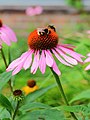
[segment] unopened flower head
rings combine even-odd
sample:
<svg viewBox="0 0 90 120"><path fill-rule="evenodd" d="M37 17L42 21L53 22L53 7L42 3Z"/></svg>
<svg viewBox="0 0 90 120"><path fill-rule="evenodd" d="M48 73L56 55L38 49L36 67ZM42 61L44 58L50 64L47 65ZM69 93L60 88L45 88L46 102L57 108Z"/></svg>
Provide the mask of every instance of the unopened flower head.
<svg viewBox="0 0 90 120"><path fill-rule="evenodd" d="M15 100L20 101L22 101L24 97L22 90L16 89L18 90L13 91L13 94L15 98Z"/></svg>
<svg viewBox="0 0 90 120"><path fill-rule="evenodd" d="M82 55L75 52L74 51L73 46L68 44L58 44L59 39L55 29L54 26L48 25L50 26L48 26L44 28L39 28L30 33L29 37L28 38L28 42L29 50L24 53L17 59L12 62L7 69L7 71L11 71L13 70L12 74L14 75L17 74L23 67L25 70L28 69L31 65L31 73L35 74L38 68L39 68L42 73L43 74L44 74L46 69L46 65L52 68L52 69L56 74L60 75L61 73L57 66L55 61L53 57L53 55L63 64L71 67L78 64L78 62L83 62L81 58L83 57ZM32 59L32 55L34 54L34 59Z"/></svg>
<svg viewBox="0 0 90 120"><path fill-rule="evenodd" d="M13 93L14 96L21 96L22 95L22 91L20 90L15 90Z"/></svg>
<svg viewBox="0 0 90 120"><path fill-rule="evenodd" d="M84 62L85 63L90 63L90 53L88 53L87 56L88 56ZM86 70L90 70L90 64L84 69Z"/></svg>
<svg viewBox="0 0 90 120"><path fill-rule="evenodd" d="M9 47L11 44L11 42L16 42L17 40L15 33L13 32L11 28L9 28L6 24L5 26L0 18L0 48L2 48L2 44L3 42L7 44Z"/></svg>

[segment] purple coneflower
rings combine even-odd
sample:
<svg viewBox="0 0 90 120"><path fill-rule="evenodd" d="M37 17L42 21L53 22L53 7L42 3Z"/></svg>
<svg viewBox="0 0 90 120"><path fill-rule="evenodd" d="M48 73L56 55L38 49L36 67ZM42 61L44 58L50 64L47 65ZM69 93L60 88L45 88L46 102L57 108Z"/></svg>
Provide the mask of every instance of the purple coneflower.
<svg viewBox="0 0 90 120"><path fill-rule="evenodd" d="M87 54L88 58L85 58L87 59L83 62L86 63L90 62L90 53ZM90 70L90 64L84 69L86 70Z"/></svg>
<svg viewBox="0 0 90 120"><path fill-rule="evenodd" d="M23 67L25 70L28 69L31 65L31 73L35 74L38 68L39 68L42 73L43 74L44 74L46 69L46 65L50 67L57 75L60 75L61 73L57 66L55 61L53 57L53 55L63 64L67 66L73 67L71 66L79 64L77 63L79 62L83 62L81 58L82 57L83 57L82 55L75 52L74 53L73 46L72 46L68 44L58 44L58 36L54 27L49 25L48 27L43 28L39 28L30 33L29 37L28 38L28 42L29 50L24 53L17 59L12 62L7 69L7 71L12 71L13 69L12 75L13 75L17 74ZM34 60L32 60L32 56L34 53Z"/></svg>
<svg viewBox="0 0 90 120"><path fill-rule="evenodd" d="M41 6L38 6L34 7L28 7L26 10L26 14L29 16L33 16L41 14L43 12L43 8Z"/></svg>
<svg viewBox="0 0 90 120"><path fill-rule="evenodd" d="M9 47L11 44L11 42L16 42L17 40L15 33L13 32L11 28L10 28L6 25L3 24L0 18L0 48L2 48L2 44L3 42L7 44Z"/></svg>

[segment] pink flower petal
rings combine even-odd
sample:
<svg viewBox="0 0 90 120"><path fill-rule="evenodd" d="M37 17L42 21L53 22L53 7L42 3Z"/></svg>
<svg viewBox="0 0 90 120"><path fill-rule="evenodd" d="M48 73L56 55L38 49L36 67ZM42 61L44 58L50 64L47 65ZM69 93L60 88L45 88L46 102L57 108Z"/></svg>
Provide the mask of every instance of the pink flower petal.
<svg viewBox="0 0 90 120"><path fill-rule="evenodd" d="M46 60L46 64L50 67L52 67L53 63L52 55L50 55L48 50L46 51L45 49Z"/></svg>
<svg viewBox="0 0 90 120"><path fill-rule="evenodd" d="M36 12L33 7L28 7L26 10L26 14L30 16L32 16L36 15Z"/></svg>
<svg viewBox="0 0 90 120"><path fill-rule="evenodd" d="M17 39L15 33L12 31L13 30L6 25L3 25L3 28L5 28L8 34L9 33L11 35L11 39L13 42L17 42Z"/></svg>
<svg viewBox="0 0 90 120"><path fill-rule="evenodd" d="M87 56L90 56L90 53L88 53Z"/></svg>
<svg viewBox="0 0 90 120"><path fill-rule="evenodd" d="M21 60L19 57L18 59L17 59L10 63L10 64L6 70L8 72L14 69L18 64Z"/></svg>
<svg viewBox="0 0 90 120"><path fill-rule="evenodd" d="M72 49L76 47L70 44L60 44L62 45L57 45L57 48L59 46L66 47L70 47Z"/></svg>
<svg viewBox="0 0 90 120"><path fill-rule="evenodd" d="M79 57L85 57L83 56L82 55L75 52L74 51L64 47L60 46L59 47L60 49L74 58L78 61L81 62L83 62L81 58Z"/></svg>
<svg viewBox="0 0 90 120"><path fill-rule="evenodd" d="M45 59L46 59L44 54L44 50L42 50L41 56L39 62L39 66L40 70L42 73L43 75L45 72L46 66L46 62Z"/></svg>
<svg viewBox="0 0 90 120"><path fill-rule="evenodd" d="M61 75L61 73L57 66L55 61L53 59L53 64L52 68L53 70L57 75Z"/></svg>
<svg viewBox="0 0 90 120"><path fill-rule="evenodd" d="M11 43L8 37L4 32L0 30L0 36L1 40L7 44L9 47L11 44Z"/></svg>
<svg viewBox="0 0 90 120"><path fill-rule="evenodd" d="M66 52L68 50L70 55L71 51L72 52L76 54L80 57L86 57L84 56L80 54L79 54L73 50L72 51L72 47L71 50L69 46L65 46L67 45L65 43L62 47L62 43L61 45L58 45L58 48L62 49L61 48L63 49L63 47Z"/></svg>
<svg viewBox="0 0 90 120"><path fill-rule="evenodd" d="M13 41L13 37L12 33L9 32L5 27L1 27L1 31L6 34L7 38L8 36L9 41L11 41L16 42L16 38L15 37L15 41Z"/></svg>
<svg viewBox="0 0 90 120"><path fill-rule="evenodd" d="M52 49L53 52L57 59L63 64L69 66L73 66L69 64L60 57L54 49Z"/></svg>
<svg viewBox="0 0 90 120"><path fill-rule="evenodd" d="M90 68L90 63L85 69L85 70L89 70Z"/></svg>
<svg viewBox="0 0 90 120"><path fill-rule="evenodd" d="M38 68L39 64L39 51L36 51L34 55L34 60L31 67L31 73L35 74Z"/></svg>
<svg viewBox="0 0 90 120"><path fill-rule="evenodd" d="M37 14L41 14L43 10L43 8L39 6L38 6L34 8L35 13Z"/></svg>
<svg viewBox="0 0 90 120"><path fill-rule="evenodd" d="M84 63L89 62L90 62L90 57L88 57L84 62Z"/></svg>
<svg viewBox="0 0 90 120"><path fill-rule="evenodd" d="M7 72L12 70L18 66L22 63L23 63L25 59L26 59L28 55L28 51L24 53L18 58L12 62L11 63L6 70Z"/></svg>
<svg viewBox="0 0 90 120"><path fill-rule="evenodd" d="M47 50L49 55L50 55L53 61L53 65L51 66L53 70L56 74L60 75L61 73L58 68L55 61L54 60L50 51L48 50Z"/></svg>
<svg viewBox="0 0 90 120"><path fill-rule="evenodd" d="M20 64L20 65L16 67L12 73L12 75L14 75L18 73L22 68L23 67L23 63Z"/></svg>
<svg viewBox="0 0 90 120"><path fill-rule="evenodd" d="M57 48L56 47L56 51L69 63L73 65L77 65L78 64L76 60L66 55L61 51Z"/></svg>
<svg viewBox="0 0 90 120"><path fill-rule="evenodd" d="M28 69L31 64L32 60L32 55L33 51L29 51L29 55L25 61L23 67L26 71L27 67Z"/></svg>

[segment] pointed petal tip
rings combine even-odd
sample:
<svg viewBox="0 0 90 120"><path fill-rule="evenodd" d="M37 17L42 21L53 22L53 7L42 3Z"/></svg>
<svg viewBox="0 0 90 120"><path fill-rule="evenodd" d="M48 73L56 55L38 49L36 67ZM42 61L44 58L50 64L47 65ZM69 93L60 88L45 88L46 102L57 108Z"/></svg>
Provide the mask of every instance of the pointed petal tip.
<svg viewBox="0 0 90 120"><path fill-rule="evenodd" d="M89 58L90 54L90 53L88 53L87 55Z"/></svg>
<svg viewBox="0 0 90 120"><path fill-rule="evenodd" d="M50 54L50 51L46 51L45 49L46 60L46 64L50 67L54 66L53 65L53 61L52 54Z"/></svg>
<svg viewBox="0 0 90 120"><path fill-rule="evenodd" d="M83 62L86 63L90 62L90 58L88 58Z"/></svg>
<svg viewBox="0 0 90 120"><path fill-rule="evenodd" d="M44 71L40 72L43 74L46 72Z"/></svg>
<svg viewBox="0 0 90 120"><path fill-rule="evenodd" d="M89 70L89 68L88 70L86 66L85 71Z"/></svg>
<svg viewBox="0 0 90 120"><path fill-rule="evenodd" d="M6 70L6 72L10 72L12 70L8 67Z"/></svg>
<svg viewBox="0 0 90 120"><path fill-rule="evenodd" d="M12 72L12 76L13 76L17 73Z"/></svg>
<svg viewBox="0 0 90 120"><path fill-rule="evenodd" d="M61 74L60 70L57 74L59 77Z"/></svg>
<svg viewBox="0 0 90 120"><path fill-rule="evenodd" d="M86 71L89 70L90 70L90 63L85 69Z"/></svg>

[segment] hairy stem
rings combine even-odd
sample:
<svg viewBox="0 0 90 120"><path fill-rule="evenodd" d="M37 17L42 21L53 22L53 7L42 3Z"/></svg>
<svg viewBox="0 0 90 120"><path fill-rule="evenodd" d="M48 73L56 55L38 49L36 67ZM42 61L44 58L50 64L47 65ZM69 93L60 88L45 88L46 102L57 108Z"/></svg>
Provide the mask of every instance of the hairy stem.
<svg viewBox="0 0 90 120"><path fill-rule="evenodd" d="M62 96L67 106L69 106L69 104L65 94L60 80L58 75L52 70L52 67L51 70L55 78L59 89L61 94L62 94ZM70 113L75 120L78 120L74 113L72 112L70 112Z"/></svg>
<svg viewBox="0 0 90 120"><path fill-rule="evenodd" d="M15 120L16 115L19 107L20 101L18 101L17 104L16 108L14 112L12 120Z"/></svg>

